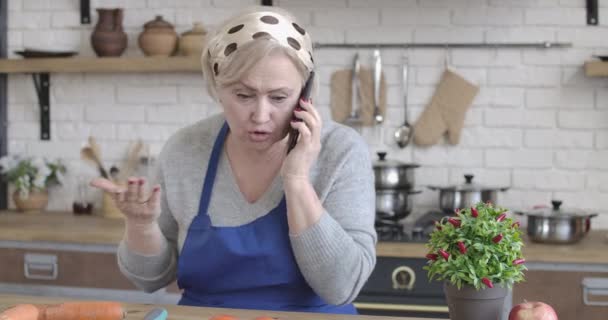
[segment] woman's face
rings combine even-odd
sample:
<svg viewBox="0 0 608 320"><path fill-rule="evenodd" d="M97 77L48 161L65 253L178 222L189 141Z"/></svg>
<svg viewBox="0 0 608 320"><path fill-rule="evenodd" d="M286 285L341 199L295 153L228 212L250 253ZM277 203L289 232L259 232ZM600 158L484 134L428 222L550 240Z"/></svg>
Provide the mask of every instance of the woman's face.
<svg viewBox="0 0 608 320"><path fill-rule="evenodd" d="M238 82L218 89L218 97L224 109L225 116L231 131L231 135L242 144L245 148L262 151L267 149L275 143L284 139L288 131L294 108L298 102L301 89L302 78L292 61L282 53L275 53L267 56L258 62L247 75Z"/></svg>

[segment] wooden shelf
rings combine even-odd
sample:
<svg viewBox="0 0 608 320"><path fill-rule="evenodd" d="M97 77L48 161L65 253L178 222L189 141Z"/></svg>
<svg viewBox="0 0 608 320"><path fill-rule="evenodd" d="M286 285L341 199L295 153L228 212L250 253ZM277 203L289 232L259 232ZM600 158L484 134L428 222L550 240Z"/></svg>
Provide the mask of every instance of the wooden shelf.
<svg viewBox="0 0 608 320"><path fill-rule="evenodd" d="M600 61L589 61L585 63L585 70L586 76L591 77L608 77L608 62Z"/></svg>
<svg viewBox="0 0 608 320"><path fill-rule="evenodd" d="M201 72L200 58L196 56L194 57L143 57L81 58L77 57L63 58L40 58L18 59L0 59L0 73L74 73L91 72L95 73L144 72L182 72L186 71L197 72Z"/></svg>

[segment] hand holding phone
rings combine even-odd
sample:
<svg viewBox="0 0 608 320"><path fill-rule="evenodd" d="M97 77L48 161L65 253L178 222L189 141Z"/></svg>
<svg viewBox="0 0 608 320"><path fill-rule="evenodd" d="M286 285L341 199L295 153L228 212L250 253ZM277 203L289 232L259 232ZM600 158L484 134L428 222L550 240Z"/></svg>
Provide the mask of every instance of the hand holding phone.
<svg viewBox="0 0 608 320"><path fill-rule="evenodd" d="M309 77L306 82L301 92L300 98L298 101L298 105L296 105L296 109L299 105L299 100L309 100L312 88L313 81L314 77L314 71L311 71ZM289 135L288 144L288 148L287 153L289 153L295 146L297 142L299 135L299 130L292 128L290 128ZM293 115L293 119L297 121L302 121L294 117Z"/></svg>

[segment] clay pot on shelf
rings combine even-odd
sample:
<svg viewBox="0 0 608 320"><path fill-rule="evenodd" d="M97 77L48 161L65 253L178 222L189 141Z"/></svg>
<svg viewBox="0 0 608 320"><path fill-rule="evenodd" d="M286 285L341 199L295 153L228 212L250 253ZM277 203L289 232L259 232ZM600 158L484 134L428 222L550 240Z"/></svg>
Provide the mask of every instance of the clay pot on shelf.
<svg viewBox="0 0 608 320"><path fill-rule="evenodd" d="M146 56L171 56L176 50L178 39L178 37L172 24L164 20L161 15L157 15L155 19L144 24L144 31L139 36L138 40L139 46Z"/></svg>
<svg viewBox="0 0 608 320"><path fill-rule="evenodd" d="M116 9L96 9L99 15L99 19L91 36L91 42L94 52L100 57L117 57L122 55L127 46L127 36L122 27L123 15L123 9L118 8Z"/></svg>
<svg viewBox="0 0 608 320"><path fill-rule="evenodd" d="M192 29L183 33L182 34L179 40L178 49L179 54L185 56L200 56L202 52L205 39L207 32L201 23L195 23Z"/></svg>

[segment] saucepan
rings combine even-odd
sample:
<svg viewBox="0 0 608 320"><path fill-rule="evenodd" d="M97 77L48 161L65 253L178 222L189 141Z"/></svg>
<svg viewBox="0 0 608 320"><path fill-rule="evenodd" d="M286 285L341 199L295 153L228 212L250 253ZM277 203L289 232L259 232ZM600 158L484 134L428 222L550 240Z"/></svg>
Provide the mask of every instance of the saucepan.
<svg viewBox="0 0 608 320"><path fill-rule="evenodd" d="M411 213L413 206L413 195L421 193L420 191L405 189L376 189L376 218L378 219L399 220L406 217Z"/></svg>
<svg viewBox="0 0 608 320"><path fill-rule="evenodd" d="M385 152L378 152L377 154L379 159L373 164L375 179L375 185L376 189L412 189L415 185L415 179L414 170L420 166L414 163L407 163L395 160L390 160L386 159L387 153Z"/></svg>
<svg viewBox="0 0 608 320"><path fill-rule="evenodd" d="M562 201L556 200L552 200L552 207L547 207L537 208L530 211L515 211L516 214L528 216L527 233L530 239L535 242L562 244L569 244L578 242L586 236L591 227L591 218L597 216L597 213L593 213L578 209L561 209Z"/></svg>
<svg viewBox="0 0 608 320"><path fill-rule="evenodd" d="M464 175L465 183L460 185L446 186L429 186L429 190L440 190L439 199L440 209L447 213L452 213L458 209L468 208L474 206L479 202L497 204L497 191L505 191L509 189L508 187L502 187L484 186L474 183L473 184L474 175L468 174Z"/></svg>

